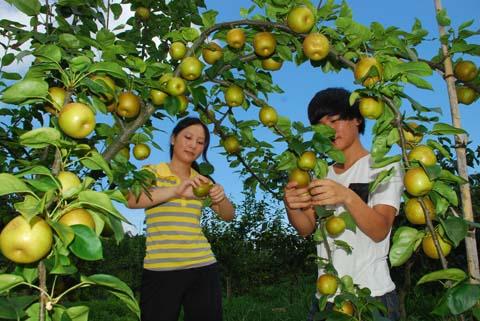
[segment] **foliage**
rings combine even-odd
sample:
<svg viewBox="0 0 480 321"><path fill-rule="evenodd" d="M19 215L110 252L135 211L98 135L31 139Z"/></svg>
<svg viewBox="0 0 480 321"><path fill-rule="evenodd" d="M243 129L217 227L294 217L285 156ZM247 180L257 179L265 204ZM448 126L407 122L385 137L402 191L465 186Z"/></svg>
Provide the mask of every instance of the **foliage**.
<svg viewBox="0 0 480 321"><path fill-rule="evenodd" d="M143 1L68 1L50 2L7 0L30 19L28 26L6 19L0 20L1 45L4 51L0 64L2 96L0 132L1 199L2 225L19 215L29 222L37 216L45 220L54 233L53 247L47 257L36 265L2 265L2 292L8 295L9 304L0 306L1 311L24 317L82 320L88 315L88 306L65 307L60 300L78 288L97 286L106 289L118 297L139 317L138 305L132 291L118 278L102 274L84 275L80 266L90 273L83 261L99 262L105 254L100 236L109 234L118 244L123 238L122 222L126 221L114 203L125 203L128 191L136 195L152 185L154 177L147 170L137 169L121 151L130 144L147 143L157 148L155 133L167 118L185 116L182 104L186 98L193 107L188 111L213 124L214 133L221 138L236 137L242 147L226 154L232 168L240 168L246 189L261 189L280 199L289 171L297 167L297 159L305 150L313 150L318 157L311 176L325 177L329 162L343 162L346 157L332 145L333 131L324 125L308 126L279 115L277 124L267 123L276 138L272 143L260 139L259 131L265 130L257 119L238 119L238 109L253 111L268 104L268 95L283 92L272 80L271 73L261 68L263 58L252 41L259 32L272 33L267 44L275 59L300 65L307 62L325 72L353 69L356 83L364 86L351 95L351 103L362 97L375 97L385 102L387 107L373 126L372 156L378 168L403 159L405 169L420 168L434 184L428 195L435 205L439 224L434 227L427 217L427 228L403 228L394 239L393 265L408 262L424 235L432 234L438 244L435 231L457 247L468 235L469 222L452 214L460 205L457 188L467 180L452 169L451 150L457 144L447 136L465 134L464 130L438 121L439 109L424 106L406 92L407 84L426 90L434 89L426 79L436 70L445 72L441 63L446 58L441 52L430 60L419 57L418 47L430 37L418 19L409 31L373 23L369 27L356 22L346 2L339 4L329 0L317 8L308 1L255 0L253 7L241 11L242 20L217 24L215 10L206 10L203 0ZM256 263L270 263L273 269L257 273L259 277L277 279L289 271L306 269L300 260L310 243L291 236L291 228L284 225L278 213L272 214L270 222L264 223L266 203L257 204L250 198L235 224L225 226L207 220L207 233L220 258L225 260L226 279L240 292L247 287L239 282ZM310 61L307 56L312 50L303 41L307 34L297 34L284 22L290 11L301 2L314 14L315 22L310 33L321 33L329 54L320 61ZM454 30L445 9L437 13L437 22L448 29L440 41L448 46L452 55L480 55L480 46L469 41L478 33L469 29L474 21L467 21ZM206 43L214 40L225 45L228 30L235 27L244 29L247 41L241 48L222 47L224 57L207 67L197 59ZM460 282L456 287L446 284L448 307L442 313L462 313L477 296L477 288ZM427 134L437 138L426 143L447 159L432 167L408 160L407 149ZM59 222L61 216L75 208L85 208L95 221L95 229L79 226L66 226ZM234 85L246 96L240 107L232 107L221 94ZM178 40L189 45L184 61L176 61L168 55L169 46ZM11 294L26 285L41 294L41 305L27 297L16 297ZM62 170L74 173L82 180L67 189L58 175ZM56 279L73 278L77 283L63 292L55 294ZM371 185L372 191L391 177L391 171L383 171ZM150 99L152 90L162 91L168 97L158 106ZM126 94L134 100L131 113L120 113ZM25 60L31 63L25 73L6 71ZM470 87L478 93L479 75L471 81L457 81L458 85ZM187 62L195 61L193 75L186 76ZM469 165L478 163L473 150L468 149ZM325 210L319 219L320 232L329 213ZM364 61L374 62L372 69L360 70ZM389 155L397 144L401 147L401 155ZM404 231L411 231L408 242L401 242ZM289 253L279 244L287 244L297 250ZM333 264L316 261L334 273ZM411 105L411 115L405 116L404 103ZM125 24L120 22L121 14L130 11ZM54 86L63 93L59 100L53 93ZM463 305L457 305L457 298L466 298ZM440 255L443 269L447 268L444 256ZM418 126L409 125L406 120L420 122ZM237 257L229 259L228 253L238 253ZM346 214L347 228L353 228ZM349 244L336 243L348 249Z"/></svg>
<svg viewBox="0 0 480 321"><path fill-rule="evenodd" d="M257 284L274 284L285 277L291 275L301 274L307 271L315 275L314 263L306 258L315 251L314 243L311 238L303 239L298 236L292 227L285 222L284 211L280 209L280 204L268 199L256 200L253 193L245 194L245 200L236 208L236 218L231 222L226 223L218 220L212 211L207 212L202 221L205 233L212 246L213 251L222 268L222 274L228 296L248 292Z"/></svg>

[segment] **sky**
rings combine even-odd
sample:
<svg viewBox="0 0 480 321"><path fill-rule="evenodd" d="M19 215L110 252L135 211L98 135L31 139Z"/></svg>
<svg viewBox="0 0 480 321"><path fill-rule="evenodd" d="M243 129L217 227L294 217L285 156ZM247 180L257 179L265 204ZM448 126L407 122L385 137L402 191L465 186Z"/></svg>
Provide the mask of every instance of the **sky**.
<svg viewBox="0 0 480 321"><path fill-rule="evenodd" d="M269 103L276 108L279 114L289 117L293 121L300 121L308 124L306 108L310 100L317 91L327 87L344 87L350 90L360 88L354 82L353 73L349 71L343 71L338 74L325 74L319 69L311 67L308 63L298 66L290 62L283 65L282 69L273 73L273 80L284 90L284 94L270 94ZM352 10L354 19L362 24L369 25L373 22L378 22L386 26L395 26L409 32L417 17L421 20L424 28L429 31L429 43L421 47L420 56L428 59L434 56L439 49L438 30L435 18L434 1L407 0L401 1L367 0L351 0L347 1ZM224 149L214 147L209 150L209 159L215 167L214 178L225 187L226 192L236 203L242 200L243 184L238 184L241 178L230 168L227 159L218 153ZM441 76L435 74L428 79L432 84L435 91L419 90L412 86L408 86L407 93L426 106L431 107L441 107L444 112L442 118L443 122L451 123L446 85ZM461 23L478 17L474 13L480 12L480 0L443 0L442 3L452 21L452 25L458 27ZM231 1L213 0L205 0L207 7L218 11L217 22L223 22L241 19L240 8L248 8L254 3L244 0ZM480 99L470 106L460 105L462 125L470 134L474 146L478 146L480 142L480 128L477 124L480 117ZM139 210L133 212L127 210L127 217L132 220L137 228L141 231L143 224L143 211ZM371 138L370 132L373 121L367 124L366 133L362 140L366 146L370 148ZM251 108L248 116L252 119L258 119L258 108ZM161 152L158 156L160 161L168 161L168 152ZM162 145L168 151L168 134L164 134L165 138ZM480 29L480 20L477 19L471 29ZM214 137L211 146L218 146L218 140ZM475 61L478 65L479 61L471 57L463 57ZM480 38L476 37L476 42L480 44ZM407 112L411 112L408 106ZM262 193L256 194L261 197Z"/></svg>
<svg viewBox="0 0 480 321"><path fill-rule="evenodd" d="M324 74L320 69L311 67L308 63L298 66L290 62L283 65L282 69L273 73L273 80L284 90L284 94L270 94L269 103L283 116L287 116L293 121L300 121L308 124L306 108L311 98L318 91L327 87L344 87L352 91L360 87L353 83L353 72L345 70L337 74ZM401 1L367 0L347 0L352 10L354 20L368 26L373 22L378 22L385 26L395 26L409 32L416 18L420 19L424 29L429 30L429 41L419 48L419 57L430 59L439 49L438 30L435 19L434 1L405 0ZM237 173L230 168L226 158L218 153L224 150L218 147L218 140L213 136L208 158L215 167L214 179L223 186L234 202L239 202L243 199L242 194L243 186ZM441 76L435 74L428 79L432 84L435 91L420 90L408 85L406 92L424 105L430 107L441 107L443 111L442 122L451 122L446 85ZM443 0L442 3L452 21L452 25L456 27L467 20L476 19L474 25L470 27L471 30L480 29L480 22L477 17L480 10L480 0ZM244 0L229 1L215 0L205 0L208 8L219 11L216 22L222 22L241 19L240 9L249 7L254 3ZM480 100L468 106L460 105L463 128L469 132L472 145L476 148L480 142L480 127L478 123L480 116ZM167 121L162 123L162 128L166 133L157 133L156 142L163 147L163 151L153 150L153 154L148 160L141 162L134 161L139 167L148 163L156 163L169 160L168 155L169 134L175 123ZM119 205L119 209L135 227L127 229L141 231L143 228L144 210L131 210ZM15 10L3 1L0 1L0 19L6 18L19 21L25 21L24 17L15 18ZM366 133L362 140L367 148L370 148L371 137L370 132L372 121L367 124ZM253 108L244 116L253 119L258 119L258 108ZM470 59L480 65L479 58L467 56L463 59ZM470 40L480 44L480 37ZM410 107L404 106L407 113L411 111ZM319 2L314 0L315 5Z"/></svg>

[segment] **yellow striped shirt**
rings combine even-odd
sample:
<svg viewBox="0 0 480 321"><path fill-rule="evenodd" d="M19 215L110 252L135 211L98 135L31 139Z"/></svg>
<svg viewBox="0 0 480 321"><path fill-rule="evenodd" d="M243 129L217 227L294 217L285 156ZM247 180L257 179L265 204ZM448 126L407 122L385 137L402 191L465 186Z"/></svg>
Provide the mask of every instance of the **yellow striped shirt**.
<svg viewBox="0 0 480 321"><path fill-rule="evenodd" d="M209 243L202 231L200 224L200 218L202 206L202 201L195 199L190 199L174 198L166 202L145 210L146 216L147 233L146 238L146 255L144 261L144 268L149 270L160 271L178 270L209 265L216 262ZM171 172L167 163L161 163L157 165L148 167L157 175L156 187L169 187L178 185L181 181L176 175ZM191 169L191 178L198 174L195 170Z"/></svg>

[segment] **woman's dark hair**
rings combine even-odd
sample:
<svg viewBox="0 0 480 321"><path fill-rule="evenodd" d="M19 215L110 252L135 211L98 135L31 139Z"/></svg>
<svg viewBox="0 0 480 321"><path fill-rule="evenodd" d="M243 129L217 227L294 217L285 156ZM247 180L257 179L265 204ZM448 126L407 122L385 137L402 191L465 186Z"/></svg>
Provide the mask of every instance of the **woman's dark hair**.
<svg viewBox="0 0 480 321"><path fill-rule="evenodd" d="M204 131L205 135L204 148L202 154L202 158L207 164L211 164L210 163L207 158L207 151L209 146L210 140L210 134L208 129L204 123L202 123L200 119L193 117L187 117L180 120L173 129L172 132L171 137L175 137L184 129L193 125L197 125L197 124L201 125ZM192 167L199 173L199 167L196 161L192 163ZM173 155L173 144L170 144L170 160Z"/></svg>
<svg viewBox="0 0 480 321"><path fill-rule="evenodd" d="M349 91L343 88L327 88L327 89L317 92L308 105L308 114L309 120L312 125L318 124L321 119L325 116L332 116L339 115L340 119L347 120L356 119L360 121L358 128L359 133L363 135L365 128L365 118L360 114L358 100L351 106L349 102L349 98L351 94Z"/></svg>

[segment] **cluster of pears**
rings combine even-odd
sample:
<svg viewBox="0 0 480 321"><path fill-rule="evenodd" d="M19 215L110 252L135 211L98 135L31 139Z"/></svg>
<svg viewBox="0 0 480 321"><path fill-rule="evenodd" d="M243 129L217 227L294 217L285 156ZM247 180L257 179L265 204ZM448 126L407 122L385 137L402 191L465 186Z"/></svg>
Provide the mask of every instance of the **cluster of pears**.
<svg viewBox="0 0 480 321"><path fill-rule="evenodd" d="M135 145L134 143L133 154L135 159L140 160L144 160L148 158L150 156L151 152L151 148L147 144L143 143L136 143ZM121 155L127 160L131 159L130 158L130 150L129 146L125 146L117 153Z"/></svg>
<svg viewBox="0 0 480 321"><path fill-rule="evenodd" d="M454 75L456 79L464 83L473 81L477 78L478 72L478 68L473 62L468 60L456 62L454 69ZM458 86L456 88L458 102L467 105L469 105L475 101L478 97L478 96L474 89L471 88L464 85Z"/></svg>
<svg viewBox="0 0 480 321"><path fill-rule="evenodd" d="M76 102L64 104L67 96L67 92L64 88L58 87L49 87L49 99L50 103L45 106L45 109L53 115L58 116L58 124L62 131L67 135L73 138L79 139L87 137L94 130L96 123L95 115L91 108L85 104Z"/></svg>
<svg viewBox="0 0 480 321"><path fill-rule="evenodd" d="M49 224L39 215L29 219L19 214L5 226L0 234L0 249L3 255L13 262L20 264L30 264L38 261L50 253L53 243L53 231ZM57 222L67 226L78 225L84 225L95 230L95 222L91 214L85 208L77 208L66 211L58 220ZM65 199L69 198L77 191L81 188L81 182L77 175L68 171L60 171L57 177L60 187L59 194Z"/></svg>
<svg viewBox="0 0 480 321"><path fill-rule="evenodd" d="M404 178L404 183L407 193L412 197L407 200L405 204L405 212L407 220L412 224L417 225L425 225L427 212L430 220L434 220L436 216L436 207L427 194L433 189L434 182L428 176L423 167L435 166L437 163L437 158L432 148L426 145L417 145L412 148L408 154L408 160L411 162L418 162L420 166L409 168L406 172ZM428 257L439 260L440 256L434 244L432 235L429 232L422 240L422 250ZM452 248L451 244L440 234L435 232L442 252L444 256L448 255ZM411 139L411 141L417 141L417 144L421 139Z"/></svg>
<svg viewBox="0 0 480 321"><path fill-rule="evenodd" d="M58 115L58 124L62 131L67 135L73 138L80 139L85 138L93 132L96 124L96 118L92 109L86 104L79 102L64 103L67 97L67 90L63 88L54 86L49 88L49 93L48 97L49 103L44 108L54 115ZM108 112L114 112L119 116L129 119L138 116L141 106L141 100L136 94L130 91L123 91L117 97L115 93L117 88L114 80L107 75L93 75L90 79L103 88L103 93L99 95L100 100L106 104Z"/></svg>
<svg viewBox="0 0 480 321"><path fill-rule="evenodd" d="M318 293L324 296L328 296L333 295L337 292L338 286L339 284L337 276L331 273L326 273L319 276L316 282L316 286ZM353 304L349 300L345 300L339 304L334 304L333 311L341 312L350 316L354 314L355 309Z"/></svg>

